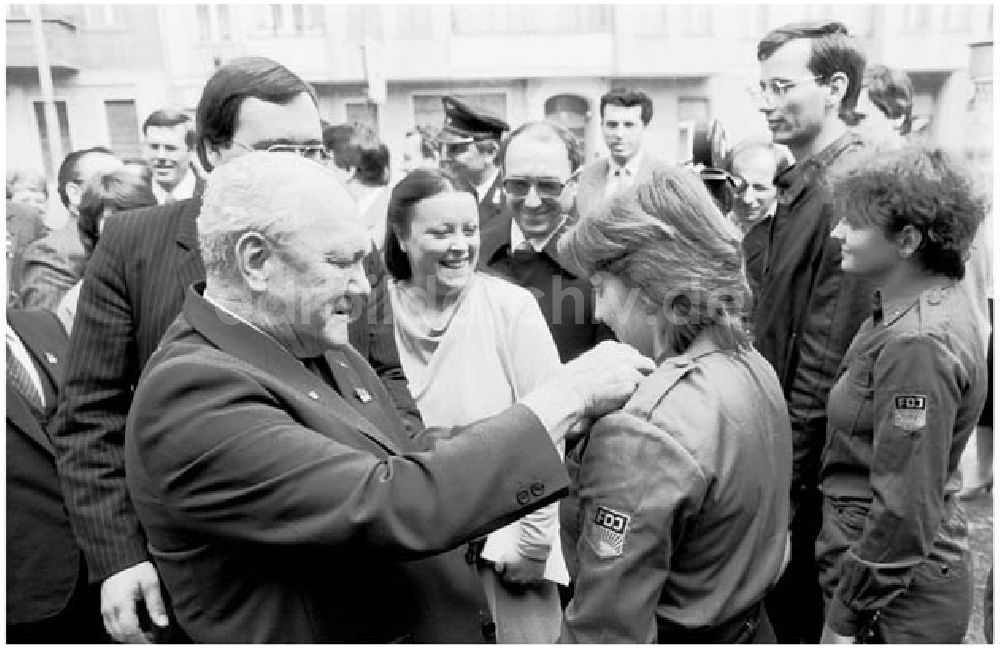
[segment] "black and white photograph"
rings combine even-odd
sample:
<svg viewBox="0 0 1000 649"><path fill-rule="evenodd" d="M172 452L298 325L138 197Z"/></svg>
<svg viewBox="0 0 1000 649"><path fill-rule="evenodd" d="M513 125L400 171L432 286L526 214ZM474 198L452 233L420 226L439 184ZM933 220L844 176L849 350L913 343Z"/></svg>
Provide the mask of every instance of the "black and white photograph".
<svg viewBox="0 0 1000 649"><path fill-rule="evenodd" d="M6 633L9 644L993 644L994 189L993 3L396 2L6 4Z"/></svg>

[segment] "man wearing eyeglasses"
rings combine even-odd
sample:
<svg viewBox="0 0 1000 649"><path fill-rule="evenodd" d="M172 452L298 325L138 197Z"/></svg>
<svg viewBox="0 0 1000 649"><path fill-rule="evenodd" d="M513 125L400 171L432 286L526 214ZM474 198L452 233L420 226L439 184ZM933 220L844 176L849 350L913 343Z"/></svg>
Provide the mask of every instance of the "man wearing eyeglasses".
<svg viewBox="0 0 1000 649"><path fill-rule="evenodd" d="M777 177L778 207L770 227L768 251L755 310L754 325L756 347L775 368L788 402L793 438L791 562L766 603L779 643L819 642L823 626L824 604L819 587L814 546L821 522L822 497L818 489L819 458L826 436L826 400L842 358L869 309L870 290L863 279L841 273L839 244L829 236L834 225L829 193L824 184L825 176L848 165L864 147L861 139L847 130L861 87L866 55L841 23L795 23L774 29L759 42L757 54L761 73L759 107L776 142L788 146L797 162Z"/></svg>
<svg viewBox="0 0 1000 649"><path fill-rule="evenodd" d="M538 121L523 124L511 133L500 152L502 184L507 208L499 215L481 227L480 267L492 269L535 295L555 341L562 361L567 362L603 340L613 339L612 331L594 319L593 288L588 279L578 277L562 266L556 252L558 238L567 225L574 173L580 165L581 157L574 136L566 129L552 122Z"/></svg>
<svg viewBox="0 0 1000 649"><path fill-rule="evenodd" d="M445 113L445 121L438 139L441 144L442 159L441 164L469 182L477 191L481 227L501 213L503 206L500 177L497 159L501 137L511 128L506 122L492 115L484 109L471 106L452 96L446 96L441 99Z"/></svg>
<svg viewBox="0 0 1000 649"><path fill-rule="evenodd" d="M57 182L59 197L69 217L65 225L31 244L24 250L20 283L21 288L20 299L22 307L43 308L54 312L62 298L81 278L84 266L84 250L77 226L80 202L85 181L97 175L114 172L123 166L121 159L105 147L94 147L69 153L60 165L57 176Z"/></svg>
<svg viewBox="0 0 1000 649"><path fill-rule="evenodd" d="M145 536L133 508L125 482L123 453L124 430L135 384L166 329L181 310L186 288L206 275L198 245L196 220L202 205L200 193L190 199L110 217L86 270L68 353L64 391L51 427L67 507L75 532L86 555L90 580L101 585L101 609L107 631L118 642L183 639L170 623L160 592L158 574L149 559ZM318 160L325 156L316 97L312 88L283 65L262 57L238 58L219 68L207 82L197 108L197 153L208 172L252 151L281 152ZM397 358L373 358L368 349L367 322L362 317L351 324L351 342L376 370L408 425L420 423ZM143 608L153 625L140 623Z"/></svg>

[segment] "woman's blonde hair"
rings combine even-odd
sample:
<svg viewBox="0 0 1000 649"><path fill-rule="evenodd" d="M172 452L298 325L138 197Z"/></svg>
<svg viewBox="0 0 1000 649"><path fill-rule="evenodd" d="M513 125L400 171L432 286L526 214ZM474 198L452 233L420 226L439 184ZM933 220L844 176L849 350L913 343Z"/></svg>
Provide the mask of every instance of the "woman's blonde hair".
<svg viewBox="0 0 1000 649"><path fill-rule="evenodd" d="M720 212L700 179L691 170L665 165L656 165L648 176L614 198L600 211L586 215L560 240L559 251L565 262L586 277L603 271L621 280L627 287L637 289L647 310L663 309L670 323L668 344L674 353L682 353L703 330L724 350L751 344L741 319L751 299L745 274L740 237L734 226Z"/></svg>

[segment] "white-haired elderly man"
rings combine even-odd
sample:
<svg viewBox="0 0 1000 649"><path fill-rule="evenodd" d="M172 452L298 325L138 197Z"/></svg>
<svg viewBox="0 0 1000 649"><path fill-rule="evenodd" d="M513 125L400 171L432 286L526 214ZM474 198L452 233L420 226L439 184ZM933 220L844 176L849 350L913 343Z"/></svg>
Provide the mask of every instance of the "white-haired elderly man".
<svg viewBox="0 0 1000 649"><path fill-rule="evenodd" d="M295 155L254 152L218 168L210 178L197 226L208 282L191 286L183 311L165 335L137 387L126 436L126 466L130 492L180 627L199 642L381 642L411 639L423 616L448 615L432 606L436 556L558 499L565 493L568 479L553 445L577 422L621 406L653 363L624 346L608 342L567 365L553 379L498 416L457 430L428 430L411 440L372 368L348 345L348 323L354 302L370 290L361 263L370 243L353 201L326 168Z"/></svg>

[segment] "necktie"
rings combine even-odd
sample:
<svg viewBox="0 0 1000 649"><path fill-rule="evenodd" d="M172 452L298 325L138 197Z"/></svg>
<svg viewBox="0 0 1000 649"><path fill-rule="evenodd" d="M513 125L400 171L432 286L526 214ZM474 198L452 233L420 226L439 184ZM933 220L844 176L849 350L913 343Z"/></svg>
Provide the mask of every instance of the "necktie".
<svg viewBox="0 0 1000 649"><path fill-rule="evenodd" d="M43 413L44 407L41 394L31 378L27 370L13 353L8 343L6 349L7 372L8 380L11 384L22 396L25 400L33 409L39 413Z"/></svg>
<svg viewBox="0 0 1000 649"><path fill-rule="evenodd" d="M623 181L621 168L616 168L609 179L607 184L605 196L609 198L615 194L619 190L622 185L622 181Z"/></svg>

